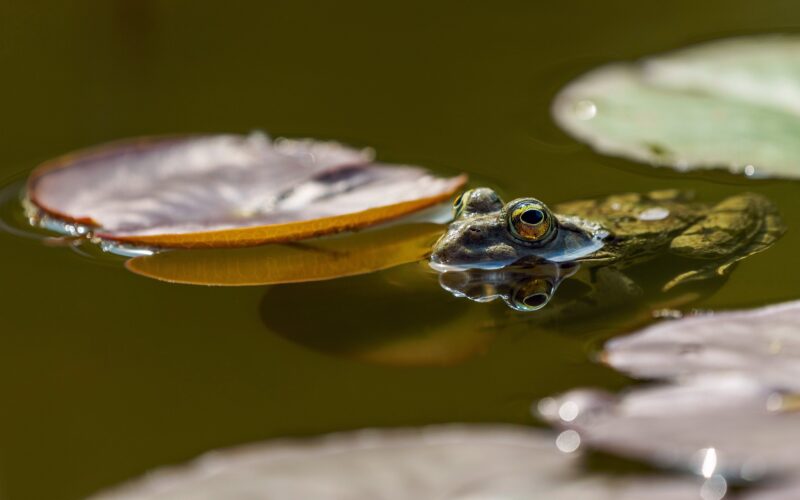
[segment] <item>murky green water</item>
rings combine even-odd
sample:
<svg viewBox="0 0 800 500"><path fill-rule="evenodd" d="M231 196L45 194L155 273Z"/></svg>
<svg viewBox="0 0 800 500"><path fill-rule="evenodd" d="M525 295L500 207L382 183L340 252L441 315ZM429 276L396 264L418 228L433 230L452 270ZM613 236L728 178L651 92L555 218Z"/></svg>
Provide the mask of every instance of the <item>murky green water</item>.
<svg viewBox="0 0 800 500"><path fill-rule="evenodd" d="M262 2L133 1L3 2L0 6L0 93L3 97L0 177L11 178L62 152L122 137L180 132L244 132L259 128L276 135L328 138L375 147L382 160L420 164L446 172L465 170L513 197L530 194L551 202L624 191L687 187L709 201L747 189L760 192L777 202L790 230L772 249L744 261L724 286L692 307L717 309L759 305L799 297L800 270L793 259L800 247L798 184L784 181L755 181L720 173L683 175L595 155L557 130L549 117L549 100L562 84L598 63L652 53L719 36L800 28L800 7L794 2L671 2L668 6L634 1L538 3L513 0L473 7L459 2ZM423 266L412 264L371 275L313 284L224 289L169 285L130 274L118 263L82 257L72 252L0 232L3 285L0 328L0 499L75 499L165 463L182 461L209 449L278 436L303 435L370 426L395 426L457 421L536 423L528 408L538 398L577 386L623 387L626 378L590 361L598 339L619 326L607 318L583 322L579 332L557 333L534 328L500 303L478 304L446 294ZM411 366L415 352L430 352L435 344L441 366Z"/></svg>

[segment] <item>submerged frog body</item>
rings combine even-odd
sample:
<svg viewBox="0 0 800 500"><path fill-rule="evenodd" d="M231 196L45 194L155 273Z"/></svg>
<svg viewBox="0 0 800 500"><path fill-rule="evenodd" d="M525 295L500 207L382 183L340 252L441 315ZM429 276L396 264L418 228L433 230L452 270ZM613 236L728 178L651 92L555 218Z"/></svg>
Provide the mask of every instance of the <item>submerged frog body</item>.
<svg viewBox="0 0 800 500"><path fill-rule="evenodd" d="M627 193L599 199L570 202L557 205L554 211L535 198L520 198L504 204L495 192L486 187L464 192L455 202L456 216L447 231L435 245L431 257L431 266L440 271L479 269L488 270L530 265L537 262L578 263L621 270L665 253L674 254L694 262L688 269L669 279L662 287L666 290L685 282L727 275L738 261L767 248L784 233L785 228L773 203L759 194L745 193L727 198L716 204L694 202L689 194L674 190L656 191L645 194Z"/></svg>

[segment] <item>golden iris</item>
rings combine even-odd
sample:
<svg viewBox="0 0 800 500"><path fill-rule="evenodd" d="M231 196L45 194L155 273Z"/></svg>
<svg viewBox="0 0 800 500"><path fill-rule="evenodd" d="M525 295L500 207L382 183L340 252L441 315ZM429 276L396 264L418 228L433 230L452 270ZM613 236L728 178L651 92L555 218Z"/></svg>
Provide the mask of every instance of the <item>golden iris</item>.
<svg viewBox="0 0 800 500"><path fill-rule="evenodd" d="M529 199L513 203L507 213L509 228L514 235L523 240L533 242L541 241L552 234L555 227L552 221L552 217L546 206L537 200Z"/></svg>

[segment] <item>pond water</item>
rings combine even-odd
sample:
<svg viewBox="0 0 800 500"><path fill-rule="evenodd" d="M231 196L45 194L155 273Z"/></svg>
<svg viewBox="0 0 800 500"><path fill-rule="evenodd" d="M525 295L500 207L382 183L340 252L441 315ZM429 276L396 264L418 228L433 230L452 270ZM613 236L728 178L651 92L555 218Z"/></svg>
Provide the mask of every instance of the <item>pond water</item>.
<svg viewBox="0 0 800 500"><path fill-rule="evenodd" d="M247 132L258 128L276 136L311 137L376 148L380 160L423 165L443 173L465 172L509 198L531 194L549 203L621 192L676 188L693 190L700 199L714 201L745 190L761 193L776 202L790 231L768 251L744 260L722 286L711 287L688 307L715 310L763 305L799 297L800 269L793 266L800 244L796 182L749 179L720 172L681 174L596 155L557 129L549 115L550 100L563 84L600 63L633 58L721 36L790 29L800 25L800 9L794 3L729 1L677 2L655 9L645 2L563 2L543 6L515 0L479 7L452 1L381 4L351 0L323 6L316 2L131 1L7 2L0 6L0 60L5 68L0 90L5 97L0 176L13 183L39 163L68 151L122 137L182 132ZM600 341L648 320L635 311L583 318L548 329L497 301L485 305L447 294L425 264L413 263L372 274L324 282L263 287L219 288L167 284L129 273L118 259L86 256L0 231L3 284L0 327L0 499L75 499L168 463L181 462L210 449L282 436L301 436L348 429L453 422L508 422L542 426L529 409L537 399L583 385L615 390L633 381L592 360ZM601 460L595 466L616 469L625 465Z"/></svg>

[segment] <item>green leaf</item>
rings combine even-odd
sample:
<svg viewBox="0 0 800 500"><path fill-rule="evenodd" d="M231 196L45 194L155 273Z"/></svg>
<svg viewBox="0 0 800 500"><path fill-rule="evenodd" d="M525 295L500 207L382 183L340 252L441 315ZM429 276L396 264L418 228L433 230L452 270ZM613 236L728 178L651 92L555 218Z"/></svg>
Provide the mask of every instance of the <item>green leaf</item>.
<svg viewBox="0 0 800 500"><path fill-rule="evenodd" d="M614 63L592 71L572 82L559 93L553 104L553 114L558 124L570 134L592 146L598 152L680 170L703 168L723 168L750 176L800 177L800 36L767 35L717 41L632 63Z"/></svg>

